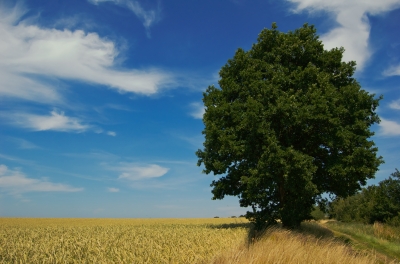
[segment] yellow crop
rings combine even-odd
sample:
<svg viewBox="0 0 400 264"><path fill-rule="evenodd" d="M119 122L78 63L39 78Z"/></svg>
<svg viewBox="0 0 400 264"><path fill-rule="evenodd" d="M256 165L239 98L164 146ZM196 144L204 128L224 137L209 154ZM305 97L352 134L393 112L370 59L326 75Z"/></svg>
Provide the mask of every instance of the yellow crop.
<svg viewBox="0 0 400 264"><path fill-rule="evenodd" d="M216 254L230 249L244 243L249 227L244 223L235 223L236 219L116 219L24 219L0 218L0 263L190 263L209 262Z"/></svg>

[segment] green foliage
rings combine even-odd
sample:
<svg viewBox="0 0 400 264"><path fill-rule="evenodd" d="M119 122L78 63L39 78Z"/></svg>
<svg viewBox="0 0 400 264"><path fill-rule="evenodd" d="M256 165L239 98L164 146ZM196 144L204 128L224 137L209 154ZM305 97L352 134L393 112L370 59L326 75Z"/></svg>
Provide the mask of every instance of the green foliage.
<svg viewBox="0 0 400 264"><path fill-rule="evenodd" d="M362 217L363 214L360 212L365 209L359 206L362 200L364 200L364 197L362 193L358 193L350 197L344 198L338 198L332 202L330 208L331 208L330 213L331 218L334 218L340 221L347 222L366 222Z"/></svg>
<svg viewBox="0 0 400 264"><path fill-rule="evenodd" d="M398 215L388 219L386 219L386 223L391 226L398 227L400 227L400 213L399 211Z"/></svg>
<svg viewBox="0 0 400 264"><path fill-rule="evenodd" d="M374 205L369 219L370 223L377 221L381 222L385 222L390 219L397 217L398 218L400 214L400 173L396 168L396 171L387 179L380 182L378 186L368 187L367 192L369 197L367 198L373 201Z"/></svg>
<svg viewBox="0 0 400 264"><path fill-rule="evenodd" d="M255 223L257 228L262 228L267 224L273 224L279 218L286 227L298 227L302 220L310 219L313 206L323 192L332 193L338 196L347 196L353 194L366 184L367 179L373 178L382 158L376 158L377 148L369 138L374 134L368 129L374 124L380 121L375 111L381 98L375 99L374 95L362 90L359 84L352 76L355 70L355 62L342 62L343 47L326 51L317 36L315 27L306 24L293 32L283 33L277 30L277 26L273 24L271 29L265 29L259 34L258 41L248 52L238 48L236 53L220 71L219 88L210 85L204 94L203 100L206 110L203 119L205 126L203 133L205 136L204 149L197 151L198 165L205 164L204 172L222 176L212 182L213 199L223 199L225 195L238 196L241 207L251 207L252 211L247 212L246 217Z"/></svg>
<svg viewBox="0 0 400 264"><path fill-rule="evenodd" d="M364 189L359 193L353 196L348 197L345 199L338 199L331 203L331 216L338 220L346 222L362 222L371 224L375 222L381 222L390 224L396 226L400 226L400 173L397 169L389 178L382 181L377 186L370 186Z"/></svg>
<svg viewBox="0 0 400 264"><path fill-rule="evenodd" d="M321 220L326 218L325 216L325 212L322 211L319 206L313 206L313 211L312 209L311 215L314 220Z"/></svg>

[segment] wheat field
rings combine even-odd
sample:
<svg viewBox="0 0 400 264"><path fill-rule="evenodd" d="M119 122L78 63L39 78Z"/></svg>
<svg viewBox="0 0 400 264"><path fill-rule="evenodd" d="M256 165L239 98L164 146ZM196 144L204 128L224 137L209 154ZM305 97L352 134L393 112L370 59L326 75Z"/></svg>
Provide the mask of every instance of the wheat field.
<svg viewBox="0 0 400 264"><path fill-rule="evenodd" d="M217 254L243 243L248 232L246 221L226 218L214 219L32 219L0 218L0 263L201 263L208 262Z"/></svg>
<svg viewBox="0 0 400 264"><path fill-rule="evenodd" d="M376 258L370 254L351 251L350 247L328 238L323 238L327 231L318 225L306 223L302 225L307 233L299 233L278 228L268 229L263 235L254 237L254 233L246 219L221 218L213 219L48 219L0 218L0 263L213 263L217 264L228 263L327 263L348 263L359 264L376 263Z"/></svg>

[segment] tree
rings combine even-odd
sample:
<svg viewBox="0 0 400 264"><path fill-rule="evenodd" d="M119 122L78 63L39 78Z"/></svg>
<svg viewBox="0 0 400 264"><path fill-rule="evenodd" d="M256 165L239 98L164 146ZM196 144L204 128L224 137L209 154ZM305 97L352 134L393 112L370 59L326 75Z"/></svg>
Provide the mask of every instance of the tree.
<svg viewBox="0 0 400 264"><path fill-rule="evenodd" d="M389 178L379 182L379 185L375 186L368 187L366 191L370 193L371 198L374 202L374 206L372 208L369 219L370 224L376 221L381 222L389 222L396 217L398 222L400 215L400 172L396 169Z"/></svg>
<svg viewBox="0 0 400 264"><path fill-rule="evenodd" d="M371 205L373 206L374 203L370 201L366 201L365 193L363 188L363 192L357 193L355 195L349 196L346 198L338 198L333 201L330 205L330 217L335 219L339 221L348 222L365 222L363 223L369 222L364 217L371 209Z"/></svg>
<svg viewBox="0 0 400 264"><path fill-rule="evenodd" d="M350 196L345 199L337 199L331 203L331 216L341 221L348 222L352 221L361 222L372 224L375 222L380 222L389 223L395 225L400 225L400 172L397 170L389 176L389 178L382 181L377 185L368 186L354 196Z"/></svg>
<svg viewBox="0 0 400 264"><path fill-rule="evenodd" d="M376 156L377 152L374 142L369 139L374 133L369 130L372 124L379 122L379 118L375 112L381 98L362 90L359 83L352 77L355 70L355 62L342 62L343 47L326 51L317 36L315 27L307 24L293 32L281 33L274 22L271 29L264 29L259 35L258 40L248 52L239 48L234 55L220 71L219 88L210 85L202 96L206 111L203 117L205 138L204 149L197 151L198 165L204 164L206 174L212 173L222 176L211 183L213 199L223 199L225 195L238 196L241 207L251 207L252 211L247 212L246 217L256 223L256 229L275 223L279 218L285 227L298 227L301 221L311 218L310 214L314 204L321 199L321 193L330 193L342 198L353 194L366 184L366 180L373 178L378 167L382 162L382 158Z"/></svg>

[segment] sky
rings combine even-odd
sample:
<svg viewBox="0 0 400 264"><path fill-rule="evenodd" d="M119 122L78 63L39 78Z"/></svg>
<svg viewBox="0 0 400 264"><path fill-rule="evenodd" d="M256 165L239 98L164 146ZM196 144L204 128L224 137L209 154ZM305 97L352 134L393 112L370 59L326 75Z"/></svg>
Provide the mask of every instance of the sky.
<svg viewBox="0 0 400 264"><path fill-rule="evenodd" d="M219 70L234 54L238 48L249 50L261 31L276 22L279 30L285 32L296 29L307 23L315 25L325 48L345 47L344 61L356 60L357 66L355 77L364 90L384 97L377 111L382 122L373 126L373 138L385 163L368 184L375 184L386 178L400 165L400 0L252 0L176 0L172 1L156 0L0 0L0 217L89 217L133 218L238 216L247 210L239 207L237 196L213 201L210 184L215 176L202 174L202 168L197 166L196 150L202 148L203 112L202 95L209 85L218 85Z"/></svg>

